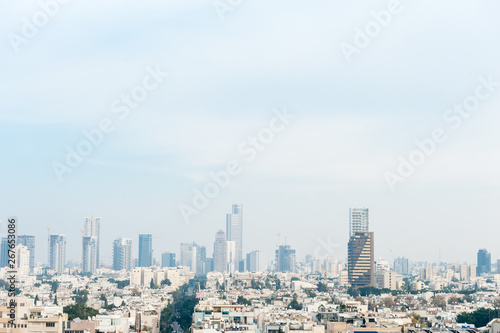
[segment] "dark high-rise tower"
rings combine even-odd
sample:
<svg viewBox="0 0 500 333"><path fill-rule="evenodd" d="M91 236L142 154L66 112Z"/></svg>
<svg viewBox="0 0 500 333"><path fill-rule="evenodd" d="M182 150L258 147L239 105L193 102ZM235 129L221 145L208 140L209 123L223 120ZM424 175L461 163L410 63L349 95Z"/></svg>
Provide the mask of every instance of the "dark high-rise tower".
<svg viewBox="0 0 500 333"><path fill-rule="evenodd" d="M477 254L477 275L479 276L483 274L486 274L491 273L491 254L485 249L480 249Z"/></svg>
<svg viewBox="0 0 500 333"><path fill-rule="evenodd" d="M352 287L356 288L361 287L374 286L374 236L373 232L356 232L351 238L348 244L348 279Z"/></svg>
<svg viewBox="0 0 500 333"><path fill-rule="evenodd" d="M275 254L276 268L275 266L276 271L281 272L295 272L296 258L295 250L291 249L290 245L280 245L278 249L276 250Z"/></svg>
<svg viewBox="0 0 500 333"><path fill-rule="evenodd" d="M150 234L140 234L139 237L139 250L138 267L148 267L152 266L152 235Z"/></svg>

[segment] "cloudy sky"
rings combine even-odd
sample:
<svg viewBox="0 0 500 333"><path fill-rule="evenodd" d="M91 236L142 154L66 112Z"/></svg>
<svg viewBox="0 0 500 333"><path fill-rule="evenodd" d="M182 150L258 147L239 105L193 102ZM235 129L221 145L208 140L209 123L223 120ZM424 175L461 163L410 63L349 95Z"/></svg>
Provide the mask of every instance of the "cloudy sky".
<svg viewBox="0 0 500 333"><path fill-rule="evenodd" d="M499 157L500 57L498 3L491 1L403 1L397 6L388 1L331 1L262 0L76 1L46 6L52 15L45 15L41 6L52 1L30 2L0 1L0 143L1 233L6 233L6 218L14 215L20 219L19 233L37 235L37 261L47 261L47 230L68 235L68 260L80 261L83 218L90 215L102 216L102 260L111 262L111 244L116 237L131 237L137 245L137 233L153 233L155 257L165 251L178 251L180 242L196 241L212 252L215 233L225 227L225 215L234 203L244 203L244 251L263 249L271 260L276 245L285 241L296 248L301 259L306 253L345 258L350 206L369 206L371 230L375 232L376 256L390 260L398 255L421 261L442 261L474 262L478 248L489 248L494 259L500 258L498 241ZM239 162L241 172L187 223L179 211L182 204L192 206L194 193L212 182L209 173L220 173L232 159ZM58 179L53 165L66 165L67 149L76 149L86 139L82 131L91 131L108 118L113 127L78 165ZM269 127L277 110L286 110L295 117L250 160L238 148ZM447 139L440 141L408 177L401 177L392 190L386 179L387 173L398 176L401 159L422 157L415 140L429 140L436 129ZM150 71L169 72L127 116L113 112L123 96L139 89ZM451 108L464 104L473 111L459 113Z"/></svg>

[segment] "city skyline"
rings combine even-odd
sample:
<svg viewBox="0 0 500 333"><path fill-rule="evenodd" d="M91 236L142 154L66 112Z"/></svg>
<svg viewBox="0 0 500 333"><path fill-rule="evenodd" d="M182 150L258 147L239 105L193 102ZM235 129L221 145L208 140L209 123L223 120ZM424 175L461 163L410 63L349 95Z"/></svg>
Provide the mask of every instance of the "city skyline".
<svg viewBox="0 0 500 333"><path fill-rule="evenodd" d="M183 243L178 244L172 244L167 248L173 248L173 251L166 251L165 246L157 252L159 254L156 256L152 256L153 250L151 246L151 254L150 261L152 266L154 260L158 263L162 263L162 254L166 252L176 254L176 252L179 256L179 264L182 257L182 252L174 249ZM365 208L350 207L349 210L349 225L348 232L351 232L352 226L352 222L353 212L356 212L353 214L360 214L365 215L367 222L369 219L369 208ZM482 250L476 250L476 252L479 251L477 255L473 256L474 260L465 260L461 259L453 261L446 261L444 262L455 264L477 264L479 261L479 254ZM273 261L269 254L274 253L277 248L281 245L285 244L286 240L286 236L281 239L281 243L272 244L273 248L266 257L267 259L266 265L270 265ZM37 239L35 235L19 235L20 239L18 242L19 244L26 245L27 239L29 239L28 244L29 242L30 247L33 246L33 239ZM92 248L96 247L92 252L95 257L97 254L96 248L97 249L95 240L91 241L90 237L84 244L85 237L82 237L82 246L87 247L91 246ZM85 222L84 226L91 229L91 224L87 224L94 219L98 222L98 226L96 230L100 230L101 217L93 218L85 218ZM347 250L344 256L337 256L333 253L328 254L329 258L340 260L345 260L347 263L348 255ZM205 241L203 245L199 245L195 242L190 244L194 244L198 249L202 248L205 252L207 246L211 249L213 245L209 241ZM410 260L416 262L421 262L438 263L441 261L441 257L435 261L426 259L416 258L415 259L410 257ZM299 257L297 257L297 261L302 261L306 257L312 254L316 253L316 251L309 252L301 252ZM260 251L264 253L268 253L265 250L256 248L254 250L250 250L242 254L242 258L246 260L247 255L255 251ZM94 272L97 268L96 263L89 261L86 266L89 266L85 269ZM139 251L134 252L132 247L130 251L131 253L131 260L137 260L139 263ZM105 262L106 266L112 267L114 262L113 255L111 255L110 259ZM489 256L489 267L493 267L492 262L499 259L491 258L491 252L486 252ZM115 240L120 238L129 239L124 237L119 237L114 239L111 246L111 252L114 253L114 244ZM242 206L241 204L231 204L232 210L234 212L235 207L239 207L240 210ZM385 258L388 259L395 256L391 248L390 250L390 256L386 256ZM30 253L30 262L34 262L36 256ZM43 257L41 258L36 258L36 263L44 263ZM74 258L66 258L66 261L78 262L78 260ZM226 215L226 228L228 227L227 222L230 217L233 213ZM379 248L377 248L376 258L383 258L385 257L379 255ZM235 261L234 264L235 270L239 269L240 265ZM293 243L293 248L300 247L299 243ZM409 257L399 253L397 257ZM224 241L228 238L226 233L222 233L224 234ZM153 235L141 235L151 237L150 239L152 242ZM328 244L322 243L321 246L325 247L329 246ZM36 248L35 253L38 249L39 252L40 243ZM89 231L83 230L84 234L89 233ZM368 222L365 229L368 231ZM208 254L213 255L213 251ZM203 268L198 267L198 271ZM81 251L81 260L83 257ZM245 267L247 267L247 263L245 262ZM83 255L85 255L85 251L83 251ZM82 260L80 264L84 264ZM142 236L139 234L139 238ZM97 259L93 259L94 262ZM139 249L140 247L140 241L139 244ZM64 255L66 256L66 251ZM210 259L214 259L213 257ZM96 238L95 236L92 237ZM236 251L236 245L235 248Z"/></svg>

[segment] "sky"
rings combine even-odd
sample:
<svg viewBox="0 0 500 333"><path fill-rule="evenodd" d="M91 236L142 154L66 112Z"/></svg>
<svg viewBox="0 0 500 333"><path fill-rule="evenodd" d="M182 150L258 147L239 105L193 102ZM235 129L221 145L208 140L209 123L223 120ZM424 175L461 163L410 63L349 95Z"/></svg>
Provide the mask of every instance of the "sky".
<svg viewBox="0 0 500 333"><path fill-rule="evenodd" d="M178 252L180 242L198 242L211 255L216 232L225 228L225 217L234 202L244 204L244 253L263 249L271 262L276 245L286 243L296 249L299 260L307 254L345 259L347 248L350 206L370 208L370 228L375 234L375 257L389 260L402 255L413 261L475 262L478 248L488 248L494 260L500 257L498 234L499 167L500 47L498 40L500 3L489 1L335 1L259 0L79 1L45 0L30 2L4 0L0 2L0 204L1 234L7 233L6 219L13 215L19 218L18 233L37 235L37 262L47 262L47 230L67 235L67 260L81 261L81 233L85 216L102 216L101 249L103 262L111 264L113 240L118 237L133 238L136 256L138 233L152 233L155 258L165 251ZM229 185L216 187L210 175L225 173L229 163L234 175L229 175ZM68 167L68 149L85 149L86 155ZM89 146L85 133L104 128L109 130ZM210 199L192 204L195 193L209 187ZM136 103L123 101L135 91Z"/></svg>

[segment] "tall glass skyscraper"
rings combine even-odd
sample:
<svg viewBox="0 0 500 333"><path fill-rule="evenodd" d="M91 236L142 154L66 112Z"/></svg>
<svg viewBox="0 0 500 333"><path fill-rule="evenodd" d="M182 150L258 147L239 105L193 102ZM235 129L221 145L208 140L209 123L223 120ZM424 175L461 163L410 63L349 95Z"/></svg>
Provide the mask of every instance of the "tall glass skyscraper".
<svg viewBox="0 0 500 333"><path fill-rule="evenodd" d="M275 266L276 264L275 270L278 272L295 272L296 268L296 251L289 246L291 245L280 245L275 253Z"/></svg>
<svg viewBox="0 0 500 333"><path fill-rule="evenodd" d="M29 264L30 272L33 272L35 265L35 236L33 235L19 235L17 238L17 242L18 244L26 246L29 251Z"/></svg>
<svg viewBox="0 0 500 333"><path fill-rule="evenodd" d="M113 243L113 270L125 270L130 271L132 268L132 240L127 238L117 238Z"/></svg>
<svg viewBox="0 0 500 333"><path fill-rule="evenodd" d="M84 236L82 239L82 267L83 273L88 273L95 274L97 269L97 241L96 237L90 236Z"/></svg>
<svg viewBox="0 0 500 333"><path fill-rule="evenodd" d="M139 234L139 248L138 267L148 267L152 266L152 235L150 234Z"/></svg>
<svg viewBox="0 0 500 333"><path fill-rule="evenodd" d="M483 274L486 274L491 273L491 254L485 249L480 249L477 254L477 276L479 276Z"/></svg>
<svg viewBox="0 0 500 333"><path fill-rule="evenodd" d="M1 243L0 248L1 246L0 257L0 267L4 267L8 266L8 248L9 250L8 243L8 238L6 237L2 237L1 239Z"/></svg>
<svg viewBox="0 0 500 333"><path fill-rule="evenodd" d="M243 235L242 236L243 228L243 204L232 204L232 214L227 214L226 221L226 236L228 241L235 241L235 258L236 268L238 266L243 257L242 241Z"/></svg>
<svg viewBox="0 0 500 333"><path fill-rule="evenodd" d="M100 266L100 229L101 217L95 217L85 217L84 228L83 233L83 237L94 237L95 249L95 256L92 257L92 261L94 257L95 257L95 263L88 263L92 266L95 266L97 270ZM83 262L83 257L82 260Z"/></svg>
<svg viewBox="0 0 500 333"><path fill-rule="evenodd" d="M357 232L369 232L369 208L350 208L350 231L349 238L353 237Z"/></svg>
<svg viewBox="0 0 500 333"><path fill-rule="evenodd" d="M49 235L49 267L57 272L57 274L61 274L64 272L66 255L65 257L66 247L66 236L62 234Z"/></svg>

